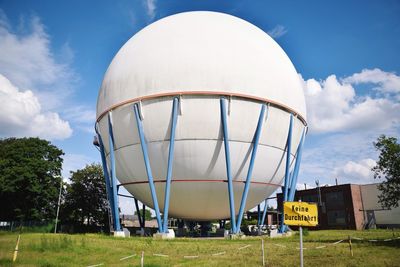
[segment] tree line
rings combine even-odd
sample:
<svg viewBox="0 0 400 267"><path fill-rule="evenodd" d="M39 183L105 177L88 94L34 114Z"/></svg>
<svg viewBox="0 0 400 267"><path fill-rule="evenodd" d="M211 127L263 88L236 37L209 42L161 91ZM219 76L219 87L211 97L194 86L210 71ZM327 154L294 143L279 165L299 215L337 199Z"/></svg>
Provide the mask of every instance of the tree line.
<svg viewBox="0 0 400 267"><path fill-rule="evenodd" d="M104 178L101 165L97 163L93 163L82 169L72 172L69 182L63 182L61 175L64 152L48 141L37 138L9 138L0 140L0 221L54 221L56 214L60 187L62 191L61 211L60 216L61 224L68 227L67 231L75 232L97 230L101 228L108 230L109 226L108 211L109 209ZM381 135L374 144L379 154L377 165L372 169L375 177L382 180L378 187L382 192L378 199L384 208L398 207L400 198L400 145L396 137L388 137ZM146 211L146 217L150 217L151 213Z"/></svg>
<svg viewBox="0 0 400 267"><path fill-rule="evenodd" d="M60 189L62 195L59 219L62 225L67 227L66 231L92 231L101 229L108 230L109 226L108 213L108 204L105 183L101 165L93 163L80 170L72 172L69 182L63 181L61 175L64 152L48 141L37 138L9 138L0 140L0 221L17 221L24 222L29 221L53 223L55 219Z"/></svg>

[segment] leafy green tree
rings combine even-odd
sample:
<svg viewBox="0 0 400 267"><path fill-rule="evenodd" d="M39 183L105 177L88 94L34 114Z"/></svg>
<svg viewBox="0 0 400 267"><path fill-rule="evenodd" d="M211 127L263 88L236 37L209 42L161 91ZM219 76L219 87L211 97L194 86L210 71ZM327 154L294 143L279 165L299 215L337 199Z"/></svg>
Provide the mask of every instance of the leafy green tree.
<svg viewBox="0 0 400 267"><path fill-rule="evenodd" d="M0 201L1 205L0 214L0 220L45 220L54 219L57 205L59 188L61 180L62 158L63 152L48 141L37 138L8 138L6 139L0 139Z"/></svg>
<svg viewBox="0 0 400 267"><path fill-rule="evenodd" d="M67 186L63 204L61 208L62 219L64 223L68 223L77 226L103 226L108 227L109 222L108 217L108 204L106 190L105 181L101 165L93 163L80 170L71 173L71 183Z"/></svg>
<svg viewBox="0 0 400 267"><path fill-rule="evenodd" d="M151 211L147 209L145 209L145 220L148 221L152 219ZM140 215L144 214L143 213L143 209L140 209ZM135 211L134 215L137 215L137 211Z"/></svg>
<svg viewBox="0 0 400 267"><path fill-rule="evenodd" d="M372 168L375 178L385 178L386 180L379 184L378 188L382 192L379 197L379 201L383 206L387 208L394 207L398 207L400 199L400 145L395 137L386 137L385 135L381 135L374 144L375 148L380 152L379 158L376 166Z"/></svg>

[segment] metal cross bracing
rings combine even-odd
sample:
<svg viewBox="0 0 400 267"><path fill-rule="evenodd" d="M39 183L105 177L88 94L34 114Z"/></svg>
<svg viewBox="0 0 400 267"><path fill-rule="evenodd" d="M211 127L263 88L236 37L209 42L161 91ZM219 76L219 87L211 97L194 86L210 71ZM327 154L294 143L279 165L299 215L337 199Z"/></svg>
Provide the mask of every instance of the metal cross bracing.
<svg viewBox="0 0 400 267"><path fill-rule="evenodd" d="M144 230L145 224L145 204L142 203L142 214L140 213L139 204L138 206L138 201L135 197L130 195L120 194L118 190L119 190L120 186L122 186L120 183L117 187L117 195L123 197L135 199L134 200L137 215L138 217L139 225L142 230Z"/></svg>
<svg viewBox="0 0 400 267"><path fill-rule="evenodd" d="M142 214L140 214L140 211L138 201L135 197L134 200L136 209L139 222L140 227L143 231L144 230L145 224L145 204L142 204Z"/></svg>

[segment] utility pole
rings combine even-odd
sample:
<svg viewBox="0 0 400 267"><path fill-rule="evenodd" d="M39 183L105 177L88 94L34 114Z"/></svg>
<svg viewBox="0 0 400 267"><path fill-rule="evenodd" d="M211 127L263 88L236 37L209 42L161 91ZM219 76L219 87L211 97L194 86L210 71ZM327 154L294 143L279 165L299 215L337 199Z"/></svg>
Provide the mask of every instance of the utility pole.
<svg viewBox="0 0 400 267"><path fill-rule="evenodd" d="M59 195L58 202L57 211L56 215L55 226L54 232L56 235L57 231L57 226L59 213L60 205L61 198L62 188L63 180L62 176L58 176L61 178L60 183Z"/></svg>
<svg viewBox="0 0 400 267"><path fill-rule="evenodd" d="M318 205L321 206L322 206L321 193L320 185L319 180L316 180L315 182L317 187L318 193Z"/></svg>

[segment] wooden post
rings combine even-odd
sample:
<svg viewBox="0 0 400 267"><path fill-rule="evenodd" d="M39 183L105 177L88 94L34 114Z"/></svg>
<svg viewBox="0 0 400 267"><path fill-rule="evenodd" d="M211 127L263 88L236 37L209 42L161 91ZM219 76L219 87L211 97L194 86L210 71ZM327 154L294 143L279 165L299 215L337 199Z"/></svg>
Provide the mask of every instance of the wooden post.
<svg viewBox="0 0 400 267"><path fill-rule="evenodd" d="M351 240L351 236L349 235L348 237L349 247L351 255L352 257L353 255L353 253Z"/></svg>
<svg viewBox="0 0 400 267"><path fill-rule="evenodd" d="M21 218L20 225L19 234L17 240L16 245L13 256L13 262L15 262L17 258L19 247L20 238L22 231L23 220Z"/></svg>
<svg viewBox="0 0 400 267"><path fill-rule="evenodd" d="M145 266L144 265L144 251L142 251L141 258L141 267Z"/></svg>
<svg viewBox="0 0 400 267"><path fill-rule="evenodd" d="M13 256L13 262L15 262L17 258L19 245L20 240L20 236L21 234L18 235L18 236L16 245Z"/></svg>
<svg viewBox="0 0 400 267"><path fill-rule="evenodd" d="M262 255L262 266L265 266L265 262L264 247L264 240L262 237L261 241L261 245Z"/></svg>

